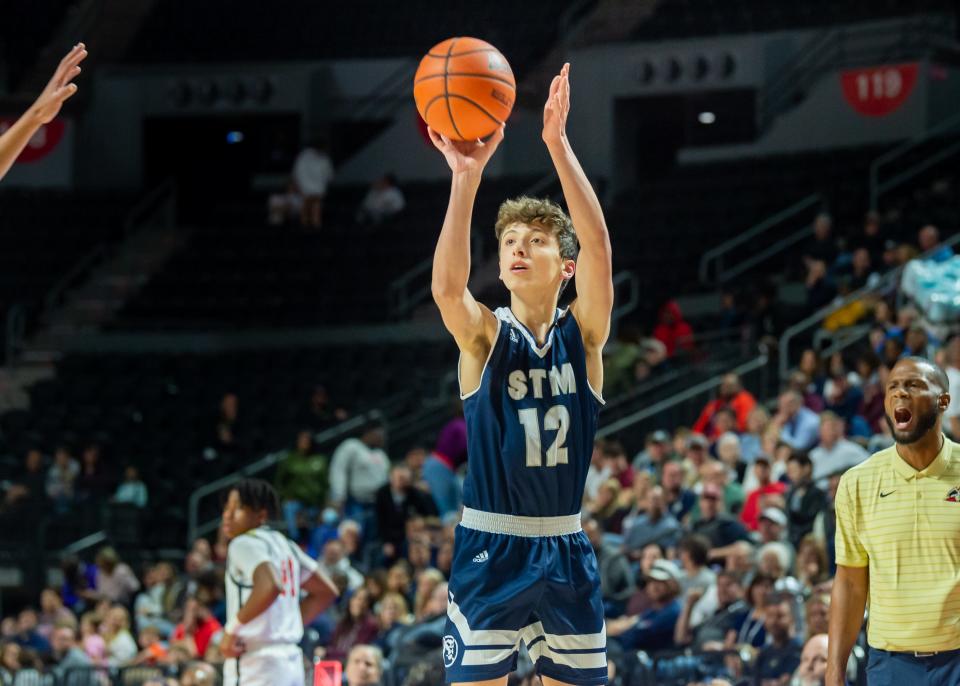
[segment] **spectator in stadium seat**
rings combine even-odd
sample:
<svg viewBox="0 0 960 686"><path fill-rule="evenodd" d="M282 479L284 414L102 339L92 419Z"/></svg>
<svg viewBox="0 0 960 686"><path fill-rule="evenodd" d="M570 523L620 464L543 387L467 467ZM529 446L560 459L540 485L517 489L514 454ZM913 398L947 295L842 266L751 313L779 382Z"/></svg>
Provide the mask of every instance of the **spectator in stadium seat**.
<svg viewBox="0 0 960 686"><path fill-rule="evenodd" d="M706 589L715 583L716 575L708 566L711 543L709 539L701 535L694 534L683 537L677 546L677 554L682 571L678 580L680 585L681 597L685 597L692 589Z"/></svg>
<svg viewBox="0 0 960 686"><path fill-rule="evenodd" d="M61 445L55 450L54 462L48 470L46 485L47 496L53 503L55 508L64 512L73 503L75 494L75 484L80 471L79 463L72 456L67 446Z"/></svg>
<svg viewBox="0 0 960 686"><path fill-rule="evenodd" d="M302 541L299 517L302 512L306 514L309 524L313 525L326 499L329 482L327 457L318 453L314 448L312 431L305 429L298 432L294 448L286 452L279 464L275 479L275 486L280 500L289 537L295 541Z"/></svg>
<svg viewBox="0 0 960 686"><path fill-rule="evenodd" d="M338 571L347 576L349 589L353 591L361 587L364 581L363 575L352 566L350 560L346 555L343 543L338 538L329 541L324 545L321 556L318 560L319 566L324 573L330 575Z"/></svg>
<svg viewBox="0 0 960 686"><path fill-rule="evenodd" d="M733 515L739 515L745 500L745 494L741 485L736 479L737 473L731 474L731 470L719 460L707 460L700 469L701 484L712 483L721 489L725 511ZM690 515L695 522L699 517L699 502Z"/></svg>
<svg viewBox="0 0 960 686"><path fill-rule="evenodd" d="M128 565L121 561L115 550L111 547L104 547L99 550L96 556L95 561L97 567L95 593L94 597L125 605L130 603L134 595L140 588L140 583Z"/></svg>
<svg viewBox="0 0 960 686"><path fill-rule="evenodd" d="M740 485L746 472L747 464L742 458L740 439L738 435L732 431L727 431L719 436L714 446L718 460L727 470L727 479L729 483ZM740 506L742 507L743 496L740 497Z"/></svg>
<svg viewBox="0 0 960 686"><path fill-rule="evenodd" d="M95 443L90 443L84 448L81 458L80 472L76 481L76 493L78 501L89 502L99 502L106 499L112 488L114 482L103 463L100 446Z"/></svg>
<svg viewBox="0 0 960 686"><path fill-rule="evenodd" d="M783 540L788 529L788 519L784 511L777 507L766 507L762 511L758 521L758 528L755 537L755 541L758 545L762 545L773 542L779 542Z"/></svg>
<svg viewBox="0 0 960 686"><path fill-rule="evenodd" d="M467 455L466 422L462 415L462 404L456 407L457 414L441 430L433 450L424 463L423 470L423 479L428 485L441 518L445 519L453 513L458 513L462 503L462 486L456 472L466 463Z"/></svg>
<svg viewBox="0 0 960 686"><path fill-rule="evenodd" d="M33 651L40 654L45 654L49 652L50 648L50 644L48 640L42 636L38 630L39 618L36 611L32 608L23 608L17 617L16 624L16 633L12 639L22 647Z"/></svg>
<svg viewBox="0 0 960 686"><path fill-rule="evenodd" d="M130 619L128 611L121 605L113 605L106 613L100 628L100 632L106 644L108 664L112 667L119 667L124 665L134 658L138 652L138 647L130 631Z"/></svg>
<svg viewBox="0 0 960 686"><path fill-rule="evenodd" d="M23 659L23 650L20 645L14 642L5 642L0 645L0 679L5 683L14 684L14 677L19 671L25 667Z"/></svg>
<svg viewBox="0 0 960 686"><path fill-rule="evenodd" d="M815 519L812 534L825 545L830 573L832 575L835 571L835 546L836 520L835 499L841 476L845 470L838 470L827 477L826 503Z"/></svg>
<svg viewBox="0 0 960 686"><path fill-rule="evenodd" d="M107 655L106 642L100 634L98 630L100 621L100 616L93 612L88 612L81 617L80 624L80 644L84 652L90 659L91 663L95 666L103 667L107 666Z"/></svg>
<svg viewBox="0 0 960 686"><path fill-rule="evenodd" d="M380 224L403 211L405 207L405 197L398 185L396 177L392 173L388 173L375 180L363 199L356 215L356 220L358 224L366 226L379 226Z"/></svg>
<svg viewBox="0 0 960 686"><path fill-rule="evenodd" d="M211 611L210 606L213 594L206 588L200 587L195 595L188 599L185 606L183 620L174 630L171 636L171 641L186 641L192 644L194 650L193 654L201 658L206 655L209 645L219 643L224 628Z"/></svg>
<svg viewBox="0 0 960 686"><path fill-rule="evenodd" d="M660 480L664 464L669 457L671 446L671 437L665 430L657 430L650 433L647 437L644 450L637 454L632 463L634 473L646 472L653 476L656 481Z"/></svg>
<svg viewBox="0 0 960 686"><path fill-rule="evenodd" d="M344 660L355 645L371 643L376 639L379 632L379 627L372 611L369 594L365 588L358 588L349 598L346 612L335 628L325 655L326 659Z"/></svg>
<svg viewBox="0 0 960 686"><path fill-rule="evenodd" d="M623 520L627 513L623 508L620 501L622 488L617 480L612 477L599 486L597 497L585 504L583 511L598 521L604 530L611 533L621 533Z"/></svg>
<svg viewBox="0 0 960 686"><path fill-rule="evenodd" d="M804 263L808 266L813 262L818 261L824 263L825 268L831 268L836 261L839 253L836 241L833 235L833 224L832 217L826 213L821 213L815 218L813 226L813 236L803 245L801 252Z"/></svg>
<svg viewBox="0 0 960 686"><path fill-rule="evenodd" d="M634 576L627 556L616 547L603 541L603 531L594 519L586 519L583 523L583 529L590 541L596 555L606 616L620 616L625 612L627 602L635 590Z"/></svg>
<svg viewBox="0 0 960 686"><path fill-rule="evenodd" d="M660 309L658 316L658 322L654 330L653 336L665 346L667 357L672 358L679 352L692 352L694 348L694 332L690 325L683 318L682 312L676 301L668 300Z"/></svg>
<svg viewBox="0 0 960 686"><path fill-rule="evenodd" d="M627 453L622 443L616 440L607 440L603 447L604 456L610 468L610 478L616 479L622 489L628 489L633 486L634 478L634 472L628 458Z"/></svg>
<svg viewBox="0 0 960 686"><path fill-rule="evenodd" d="M389 481L389 460L382 448L385 442L385 428L380 420L372 420L367 423L360 438L348 438L337 447L332 456L330 470L330 504L343 511L346 516L361 523L365 535L370 536L374 533L371 529L375 523L375 510L374 503L377 491Z"/></svg>
<svg viewBox="0 0 960 686"><path fill-rule="evenodd" d="M603 530L607 533L623 533L625 549L635 558L641 548L651 541L656 541L668 548L674 547L681 532L681 524L668 512L662 487L649 485L648 476L644 473L635 481L632 507L622 516L620 531ZM603 527L602 520L599 524Z"/></svg>
<svg viewBox="0 0 960 686"><path fill-rule="evenodd" d="M800 663L790 682L791 686L818 686L824 683L826 673L827 659L828 635L824 632L813 635L808 639L801 652Z"/></svg>
<svg viewBox="0 0 960 686"><path fill-rule="evenodd" d="M628 599L625 614L631 616L640 614L650 607L652 602L646 591L646 582L653 565L657 560L666 559L665 549L657 543L648 544L642 551L639 563L639 571L636 580L636 589L633 595Z"/></svg>
<svg viewBox="0 0 960 686"><path fill-rule="evenodd" d="M860 445L844 438L845 422L843 418L831 411L820 414L820 438L819 445L809 452L813 467L812 479L819 484L825 484L828 476L833 473L857 465L869 457L869 453Z"/></svg>
<svg viewBox="0 0 960 686"><path fill-rule="evenodd" d="M432 498L427 494L414 487L413 477L409 467L402 463L394 465L390 470L389 482L377 491L375 499L375 506L378 536L383 544L382 550L385 560L391 563L402 553L408 519L413 516L437 516L437 509Z"/></svg>
<svg viewBox="0 0 960 686"><path fill-rule="evenodd" d="M778 400L778 411L771 421L780 428L780 439L796 450L808 450L815 446L819 438L819 428L820 420L817 414L804 406L802 396L796 390L787 390L781 394Z"/></svg>
<svg viewBox="0 0 960 686"><path fill-rule="evenodd" d="M745 431L740 436L741 457L747 465L753 465L757 457L762 454L762 436L770 420L769 412L762 406L757 406L748 414Z"/></svg>
<svg viewBox="0 0 960 686"><path fill-rule="evenodd" d="M328 187L334 176L334 167L323 142L318 140L304 147L295 159L289 183L284 193L271 194L268 199L268 220L271 225L278 226L298 215L301 227L319 229L322 225L323 204Z"/></svg>
<svg viewBox="0 0 960 686"><path fill-rule="evenodd" d="M851 268L848 285L851 291L856 291L866 287L874 287L880 280L880 275L874 270L871 256L867 248L861 247L854 250L852 257Z"/></svg>
<svg viewBox="0 0 960 686"><path fill-rule="evenodd" d="M168 589L168 583L172 576L172 569L168 564L151 566L143 576L144 589L136 597L134 604L134 616L136 628L139 632L148 627L154 627L159 629L163 636L168 636L175 626L165 616L165 596Z"/></svg>
<svg viewBox="0 0 960 686"><path fill-rule="evenodd" d="M784 676L789 677L799 666L803 642L795 636L795 622L792 598L788 595L775 593L767 597L764 609L765 615L764 623L769 642L758 654L754 668L754 685L765 686L770 679L780 684Z"/></svg>
<svg viewBox="0 0 960 686"><path fill-rule="evenodd" d="M712 548L723 548L741 540L749 540L749 535L743 525L728 514L722 512L723 506L723 490L716 484L708 481L704 486L699 500L700 518L691 525L691 532L705 536L710 542Z"/></svg>
<svg viewBox="0 0 960 686"><path fill-rule="evenodd" d="M801 539L812 531L814 521L817 515L826 505L826 494L814 484L812 479L813 465L809 455L801 451L794 451L787 462L788 476L791 486L786 498L789 523L788 538L794 548L798 547Z"/></svg>
<svg viewBox="0 0 960 686"><path fill-rule="evenodd" d="M349 413L342 407L337 406L331 401L329 393L326 387L319 384L313 387L307 407L302 418L303 425L309 427L315 432L320 432L333 427L349 418Z"/></svg>
<svg viewBox="0 0 960 686"><path fill-rule="evenodd" d="M826 405L825 410L841 417L849 428L852 435L866 437L872 434L862 416L863 404L863 392L859 387L852 384L850 377L845 369L839 369L836 373L832 374L824 389Z"/></svg>
<svg viewBox="0 0 960 686"><path fill-rule="evenodd" d="M684 487L684 470L682 464L677 461L669 461L664 466L661 481L665 504L668 511L678 522L682 523L693 509L696 504L697 497L694 492Z"/></svg>
<svg viewBox="0 0 960 686"><path fill-rule="evenodd" d="M740 628L736 632L730 631L727 636L727 647L750 646L754 648L762 648L767 642L767 637L765 625L765 617L766 599L773 590L774 586L774 579L760 572L756 572L750 579L745 596L746 601L750 607L750 611Z"/></svg>
<svg viewBox="0 0 960 686"><path fill-rule="evenodd" d="M953 256L953 252L952 248L945 246L938 250L934 250L941 242L939 229L935 226L931 224L923 226L919 231L917 240L920 251L924 253L931 251L935 251L927 258L935 262L945 262L950 260Z"/></svg>
<svg viewBox="0 0 960 686"><path fill-rule="evenodd" d="M706 436L711 439L717 438L720 433L714 425L717 412L723 408L729 408L735 413L736 421L735 431L742 432L747 431L747 418L756 406L756 400L752 394L743 388L741 379L737 374L731 373L724 376L719 387L717 398L708 402L701 412L693 427L693 431Z"/></svg>
<svg viewBox="0 0 960 686"><path fill-rule="evenodd" d="M870 261L873 265L880 265L884 249L884 239L881 233L881 222L879 213L875 211L870 211L865 214L862 232L852 240L855 249L865 249L869 255Z"/></svg>
<svg viewBox="0 0 960 686"><path fill-rule="evenodd" d="M797 550L796 563L796 576L808 593L830 579L830 572L826 549L823 542L813 534L808 534L801 541Z"/></svg>
<svg viewBox="0 0 960 686"><path fill-rule="evenodd" d="M715 611L710 613L697 625L691 622L694 606L701 602L704 596L700 589L692 589L687 595L675 631L674 639L678 647L691 645L694 651L723 649L728 634L739 630L750 611L750 606L745 601L741 574L733 571L721 571L717 576L716 584L710 589L715 595Z"/></svg>
<svg viewBox="0 0 960 686"><path fill-rule="evenodd" d="M837 291L835 286L829 275L827 264L821 260L812 260L808 262L805 280L806 294L806 309L808 315L817 312L826 306L836 297Z"/></svg>
<svg viewBox="0 0 960 686"><path fill-rule="evenodd" d="M38 449L32 447L25 455L23 469L6 492L4 502L4 512L36 509L43 507L46 501L46 474L44 470L44 461L42 452Z"/></svg>
<svg viewBox="0 0 960 686"><path fill-rule="evenodd" d="M740 519L749 531L757 531L759 527L760 514L763 510L762 503L770 496L783 496L786 491L786 485L779 481L772 480L771 459L764 454L756 456L752 469L758 486L748 493L742 510L740 514Z"/></svg>
<svg viewBox="0 0 960 686"><path fill-rule="evenodd" d="M624 650L643 650L649 653L673 648L673 640L674 630L682 608L679 598L681 573L674 564L666 560L659 560L654 562L646 580L646 590L651 600L651 606L645 611L637 616L625 617L609 621L607 625L607 635L616 638Z"/></svg>
<svg viewBox="0 0 960 686"><path fill-rule="evenodd" d="M131 465L126 467L124 474L124 481L119 485L113 498L113 502L119 504L129 504L141 509L145 508L148 502L148 490L146 484L141 480L138 468Z"/></svg>
<svg viewBox="0 0 960 686"><path fill-rule="evenodd" d="M76 629L69 625L60 625L55 628L51 637L51 660L54 666L51 671L58 679L65 680L67 670L88 668L91 664L90 658L76 644ZM73 683L75 679L70 679L69 683Z"/></svg>
<svg viewBox="0 0 960 686"><path fill-rule="evenodd" d="M58 591L52 588L46 588L41 592L40 605L41 612L38 621L38 626L37 630L43 637L48 639L58 625L70 625L76 629L78 625L77 618L64 604Z"/></svg>
<svg viewBox="0 0 960 686"><path fill-rule="evenodd" d="M378 647L371 645L356 645L351 650L347 659L344 675L349 686L380 686L383 672L383 655Z"/></svg>
<svg viewBox="0 0 960 686"><path fill-rule="evenodd" d="M706 438L700 434L694 433L688 437L687 443L687 447L682 464L685 475L685 485L690 487L697 483L701 477L701 472L702 468L710 458L708 450L709 444Z"/></svg>

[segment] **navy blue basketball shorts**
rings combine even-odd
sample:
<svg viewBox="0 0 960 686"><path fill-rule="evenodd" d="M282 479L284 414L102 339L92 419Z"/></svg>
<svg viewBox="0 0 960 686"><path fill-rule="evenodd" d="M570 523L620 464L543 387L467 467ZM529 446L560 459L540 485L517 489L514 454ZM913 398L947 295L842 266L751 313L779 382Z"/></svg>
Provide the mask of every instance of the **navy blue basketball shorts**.
<svg viewBox="0 0 960 686"><path fill-rule="evenodd" d="M598 565L592 546L580 526L580 516L538 518L491 514L465 508L461 524L457 527L443 649L447 683L480 681L502 677L515 670L521 641L535 663L537 673L571 684L587 686L607 684L606 635Z"/></svg>

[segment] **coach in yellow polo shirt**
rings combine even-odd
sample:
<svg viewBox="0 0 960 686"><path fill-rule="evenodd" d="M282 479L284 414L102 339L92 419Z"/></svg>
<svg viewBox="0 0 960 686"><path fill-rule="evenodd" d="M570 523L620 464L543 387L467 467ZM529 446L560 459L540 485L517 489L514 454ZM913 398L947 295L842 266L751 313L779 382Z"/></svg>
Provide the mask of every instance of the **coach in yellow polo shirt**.
<svg viewBox="0 0 960 686"><path fill-rule="evenodd" d="M924 358L911 357L900 360L891 371L885 391L885 415L896 443L843 474L836 496L836 550L837 572L833 588L829 634L827 685L842 686L849 653L860 631L865 607L869 600L868 643L870 647L867 677L869 686L960 685L960 446L945 438L941 429L942 416L950 402L948 378L942 369Z"/></svg>

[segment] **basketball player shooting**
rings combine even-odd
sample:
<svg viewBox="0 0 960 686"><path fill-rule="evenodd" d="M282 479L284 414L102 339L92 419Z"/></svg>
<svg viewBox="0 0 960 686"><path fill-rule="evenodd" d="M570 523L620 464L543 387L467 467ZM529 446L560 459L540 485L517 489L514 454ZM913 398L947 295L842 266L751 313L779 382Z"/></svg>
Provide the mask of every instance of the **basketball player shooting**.
<svg viewBox="0 0 960 686"><path fill-rule="evenodd" d="M432 290L444 322L460 349L459 378L467 424L469 457L462 520L457 529L443 649L447 683L501 686L516 667L519 645L523 641L545 686L607 684L606 638L597 562L580 522L580 509L602 398L601 352L609 333L613 293L610 242L600 204L567 139L565 127L570 105L569 63L552 82L544 109L542 137L558 174L570 216L551 201L523 197L502 203L496 224L500 277L510 292L511 306L492 312L469 293L471 215L482 172L504 137L503 126L485 142L454 142L430 129L430 137L452 169L451 196L433 261ZM567 310L557 309L560 292L577 273L577 297Z"/></svg>
<svg viewBox="0 0 960 686"><path fill-rule="evenodd" d="M337 592L332 582L319 571L316 563L285 536L266 525L279 513L277 496L271 484L257 479L248 479L239 482L229 490L223 513L223 529L230 540L226 568L227 620L221 645L224 658L224 686L305 686L303 656L299 644L303 635L303 626L309 623L335 599Z"/></svg>

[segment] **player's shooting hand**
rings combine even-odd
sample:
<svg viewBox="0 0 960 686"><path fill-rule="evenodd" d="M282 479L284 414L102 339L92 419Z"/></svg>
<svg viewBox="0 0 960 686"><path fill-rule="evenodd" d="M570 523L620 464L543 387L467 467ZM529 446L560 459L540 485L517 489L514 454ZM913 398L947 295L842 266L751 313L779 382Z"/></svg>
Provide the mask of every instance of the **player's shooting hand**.
<svg viewBox="0 0 960 686"><path fill-rule="evenodd" d="M480 174L494 153L504 137L505 125L501 125L486 141L479 140L473 141L454 141L428 127L428 133L432 142L443 155L454 174Z"/></svg>
<svg viewBox="0 0 960 686"><path fill-rule="evenodd" d="M40 124L48 123L54 119L60 110L63 103L78 91L78 86L71 81L82 72L79 64L88 56L84 43L78 43L61 61L51 79L33 105L30 111Z"/></svg>
<svg viewBox="0 0 960 686"><path fill-rule="evenodd" d="M224 633L220 646L220 653L226 658L236 658L243 654L245 647L242 640L232 634Z"/></svg>
<svg viewBox="0 0 960 686"><path fill-rule="evenodd" d="M570 67L569 63L565 63L559 75L555 76L551 84L548 97L544 107L542 139L548 145L562 143L566 137L565 129L570 106L570 90L569 73Z"/></svg>

